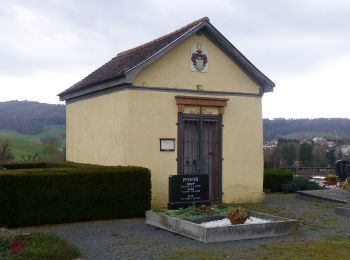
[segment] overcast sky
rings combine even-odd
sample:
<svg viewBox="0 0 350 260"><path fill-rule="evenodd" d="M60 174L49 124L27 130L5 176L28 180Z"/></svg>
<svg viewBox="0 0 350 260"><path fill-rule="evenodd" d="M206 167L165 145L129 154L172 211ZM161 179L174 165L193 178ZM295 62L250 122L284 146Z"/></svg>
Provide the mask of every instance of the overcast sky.
<svg viewBox="0 0 350 260"><path fill-rule="evenodd" d="M350 67L350 0L224 0L220 1L204 0L152 0L148 1L134 0L97 1L89 0L71 1L51 0L0 0L0 101L15 100L33 100L48 103L59 103L57 95L115 56L118 52L138 45L170 32L203 16L208 16L212 24L264 73L276 83L275 92L263 95L263 117L268 118L285 117L289 118L350 117L350 85L349 81Z"/></svg>

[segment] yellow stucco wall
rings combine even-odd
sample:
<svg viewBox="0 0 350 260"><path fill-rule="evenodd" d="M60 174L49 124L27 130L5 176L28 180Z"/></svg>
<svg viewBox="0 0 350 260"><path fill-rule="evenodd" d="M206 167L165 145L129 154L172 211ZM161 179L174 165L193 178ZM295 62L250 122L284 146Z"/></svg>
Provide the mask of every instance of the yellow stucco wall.
<svg viewBox="0 0 350 260"><path fill-rule="evenodd" d="M135 90L118 91L67 104L67 160L78 162L105 165L137 165L150 168L152 172L152 207L158 207L165 206L168 200L168 175L177 173L177 142L175 152L160 152L159 145L159 138L177 138L177 108L175 95L202 96L177 92L170 92ZM262 126L261 97L233 96L220 96L210 95L210 97L224 97L229 98L223 117L224 126L223 131L223 203L238 202L261 201L263 197L262 187L263 179ZM146 86L195 89L197 85L202 85L204 90L252 93L259 93L259 87L249 77L206 37L195 35L185 41L155 62L144 69L136 78L133 84L137 86ZM209 63L209 69L207 73L190 72L190 47L199 40L208 49Z"/></svg>
<svg viewBox="0 0 350 260"><path fill-rule="evenodd" d="M177 138L177 109L175 97L176 93L144 91L134 91L129 91L129 133L128 164L145 166L152 170L152 207L158 207L165 206L168 199L168 175L177 173L177 149L173 152L159 152L159 138ZM223 118L223 159L223 202L227 203L236 202L257 202L263 199L262 185L263 181L262 129L261 106L261 99L248 97L230 97Z"/></svg>
<svg viewBox="0 0 350 260"><path fill-rule="evenodd" d="M93 164L108 165L122 165L127 164L126 155L126 145L128 140L125 137L128 131L127 126L127 105L128 101L127 96L128 92L115 92L110 94L87 99L66 105L66 123L67 127L66 132L66 156L68 161Z"/></svg>
<svg viewBox="0 0 350 260"><path fill-rule="evenodd" d="M154 63L142 70L133 83L134 85L143 86L171 87L189 89L196 89L197 85L202 85L204 90L252 93L259 93L259 86L244 72L225 54L211 41L205 36L194 35L189 38L167 53ZM192 45L199 42L208 49L208 72L199 73L190 71L190 50Z"/></svg>
<svg viewBox="0 0 350 260"><path fill-rule="evenodd" d="M234 202L253 202L262 201L264 197L263 188L263 153L262 149L263 141L261 98L235 97L231 96L224 115L223 140L223 193L223 201L227 203Z"/></svg>
<svg viewBox="0 0 350 260"><path fill-rule="evenodd" d="M160 152L160 138L175 138L177 141L177 108L174 96L174 93L141 91L129 91L129 107L128 155L128 164L133 165L139 165L151 169L152 177L152 207L158 207L165 206L168 200L168 175L173 175L177 173L177 143L175 151Z"/></svg>

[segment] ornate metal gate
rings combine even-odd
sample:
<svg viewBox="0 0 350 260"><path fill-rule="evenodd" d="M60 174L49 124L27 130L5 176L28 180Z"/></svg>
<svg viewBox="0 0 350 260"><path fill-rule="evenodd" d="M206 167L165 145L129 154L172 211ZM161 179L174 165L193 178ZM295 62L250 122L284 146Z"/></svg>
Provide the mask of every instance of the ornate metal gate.
<svg viewBox="0 0 350 260"><path fill-rule="evenodd" d="M179 113L178 124L178 174L209 174L209 197L212 202L217 203L221 203L221 196L222 192L221 188L222 184L221 176L222 160L222 115L198 115Z"/></svg>

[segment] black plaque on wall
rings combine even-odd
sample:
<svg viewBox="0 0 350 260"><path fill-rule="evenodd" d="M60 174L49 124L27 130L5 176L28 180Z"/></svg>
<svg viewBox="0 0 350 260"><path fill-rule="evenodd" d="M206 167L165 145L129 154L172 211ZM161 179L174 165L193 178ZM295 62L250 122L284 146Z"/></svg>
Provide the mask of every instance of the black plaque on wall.
<svg viewBox="0 0 350 260"><path fill-rule="evenodd" d="M210 204L209 197L209 175L205 174L198 175L173 175L169 176L169 198L168 209L177 209L181 207L185 208L189 206L203 204Z"/></svg>

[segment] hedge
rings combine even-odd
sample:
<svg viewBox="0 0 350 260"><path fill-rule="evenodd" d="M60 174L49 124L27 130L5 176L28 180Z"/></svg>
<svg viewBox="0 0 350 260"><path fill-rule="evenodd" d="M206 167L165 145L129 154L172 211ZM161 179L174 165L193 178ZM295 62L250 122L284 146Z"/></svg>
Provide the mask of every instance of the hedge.
<svg viewBox="0 0 350 260"><path fill-rule="evenodd" d="M263 185L264 189L270 189L272 193L273 192L281 192L282 190L282 185L288 182L293 180L293 174L285 170L279 169L265 169L264 172L264 180Z"/></svg>
<svg viewBox="0 0 350 260"><path fill-rule="evenodd" d="M28 169L41 168L45 168L49 165L45 162L16 162L14 163L0 163L0 167L6 169L12 170L13 169Z"/></svg>
<svg viewBox="0 0 350 260"><path fill-rule="evenodd" d="M146 168L130 166L126 167L96 167L39 169L0 171L0 207L0 226L12 227L17 226L75 222L90 220L123 218L144 216L145 211L150 209L151 197L151 180L150 171Z"/></svg>
<svg viewBox="0 0 350 260"><path fill-rule="evenodd" d="M96 167L96 165L85 164L70 162L11 162L7 163L0 163L0 171L2 168L7 170L22 169L31 169L50 168L66 168L87 167Z"/></svg>

